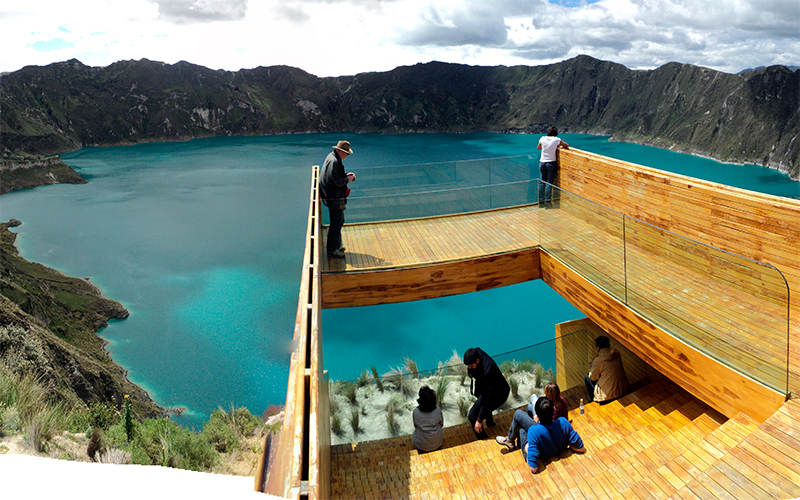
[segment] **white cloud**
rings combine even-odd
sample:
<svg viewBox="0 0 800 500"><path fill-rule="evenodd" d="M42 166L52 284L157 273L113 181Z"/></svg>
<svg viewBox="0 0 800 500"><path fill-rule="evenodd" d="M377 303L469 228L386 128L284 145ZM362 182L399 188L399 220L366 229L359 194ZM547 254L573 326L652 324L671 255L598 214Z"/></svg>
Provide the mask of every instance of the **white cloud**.
<svg viewBox="0 0 800 500"><path fill-rule="evenodd" d="M581 54L618 62L633 68L652 68L673 60L733 72L750 67L774 64L800 65L800 3L796 0L730 0L700 4L692 0L601 0L594 2L560 0L560 4L542 0L407 0L298 0L288 3L282 0L195 0L28 0L0 9L0 71L13 71L30 64L40 65L75 58L89 65L106 65L119 60L144 58L172 63L183 60L213 68L233 70L281 64L295 66L319 76L348 75L368 71L386 71L398 66L434 60L479 65L548 64Z"/></svg>

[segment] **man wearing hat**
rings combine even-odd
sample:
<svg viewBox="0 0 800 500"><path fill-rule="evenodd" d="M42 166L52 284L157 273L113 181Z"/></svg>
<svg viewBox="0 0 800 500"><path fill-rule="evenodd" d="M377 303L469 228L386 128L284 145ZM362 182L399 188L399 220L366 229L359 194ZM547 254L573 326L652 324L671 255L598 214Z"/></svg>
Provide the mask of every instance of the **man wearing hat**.
<svg viewBox="0 0 800 500"><path fill-rule="evenodd" d="M351 172L345 173L342 160L353 153L349 141L339 141L326 158L321 169L320 178L320 190L323 203L329 208L330 222L327 238L327 256L335 258L344 258L345 249L342 243L341 232L344 222L344 211L346 207L347 183L357 180L355 174Z"/></svg>

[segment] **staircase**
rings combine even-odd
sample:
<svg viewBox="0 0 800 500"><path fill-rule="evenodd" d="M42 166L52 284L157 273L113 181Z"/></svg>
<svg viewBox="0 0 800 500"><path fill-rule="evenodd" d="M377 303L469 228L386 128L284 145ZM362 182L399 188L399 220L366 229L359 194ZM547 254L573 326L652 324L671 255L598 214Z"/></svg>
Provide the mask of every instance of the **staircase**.
<svg viewBox="0 0 800 500"><path fill-rule="evenodd" d="M495 418L498 425L490 430L490 440L478 441L467 424L446 428L443 449L420 455L411 445L409 436L332 447L331 494L333 498L514 498L624 499L769 498L789 499L800 495L800 457L793 456L800 447L800 404L789 403L761 426L742 413L729 420L668 380L660 380L641 387L619 400L604 405L588 404L582 417L577 409L580 392L565 395L571 408L570 419L586 445L586 454L575 454L569 451L543 464L538 474L531 475L520 451L508 453L494 442L494 436L507 432L513 411L504 412Z"/></svg>

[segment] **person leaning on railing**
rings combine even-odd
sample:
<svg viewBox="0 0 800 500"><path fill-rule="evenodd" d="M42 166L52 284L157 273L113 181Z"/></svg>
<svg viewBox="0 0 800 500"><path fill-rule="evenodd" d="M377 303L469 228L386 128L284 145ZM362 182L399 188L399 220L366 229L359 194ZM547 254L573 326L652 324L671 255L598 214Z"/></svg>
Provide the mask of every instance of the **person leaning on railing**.
<svg viewBox="0 0 800 500"><path fill-rule="evenodd" d="M326 248L328 257L343 258L345 249L342 243L341 231L345 221L344 213L348 191L347 184L356 180L355 174L351 172L345 173L342 161L353 153L349 141L339 141L326 158L320 171L320 192L323 203L329 208L330 222L327 238L327 244Z"/></svg>
<svg viewBox="0 0 800 500"><path fill-rule="evenodd" d="M550 126L547 131L547 135L540 138L537 149L542 151L540 161L540 174L541 182L539 186L539 202L546 206L551 202L552 186L555 180L558 169L557 157L556 152L558 148L568 149L569 145L564 141L558 138L558 129L554 126Z"/></svg>

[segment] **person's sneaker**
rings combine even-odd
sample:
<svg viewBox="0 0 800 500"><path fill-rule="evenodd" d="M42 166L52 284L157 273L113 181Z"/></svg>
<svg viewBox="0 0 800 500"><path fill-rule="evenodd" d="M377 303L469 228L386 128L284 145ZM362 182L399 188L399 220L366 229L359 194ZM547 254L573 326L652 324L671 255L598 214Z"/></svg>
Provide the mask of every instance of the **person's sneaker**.
<svg viewBox="0 0 800 500"><path fill-rule="evenodd" d="M344 252L341 250L337 250L331 253L328 253L328 257L335 258L344 258L345 256Z"/></svg>
<svg viewBox="0 0 800 500"><path fill-rule="evenodd" d="M496 436L496 440L498 444L502 445L507 447L509 451L513 451L516 447L514 443L505 436Z"/></svg>
<svg viewBox="0 0 800 500"><path fill-rule="evenodd" d="M340 246L338 249L339 251L344 252L346 251L346 248L344 246Z"/></svg>

